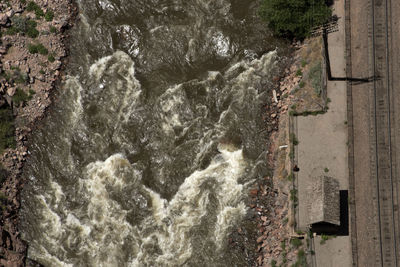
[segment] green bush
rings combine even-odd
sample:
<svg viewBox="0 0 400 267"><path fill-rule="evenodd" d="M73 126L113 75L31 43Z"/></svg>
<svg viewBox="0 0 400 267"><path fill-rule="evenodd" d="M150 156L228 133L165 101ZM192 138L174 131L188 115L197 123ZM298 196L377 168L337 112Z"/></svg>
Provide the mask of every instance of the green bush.
<svg viewBox="0 0 400 267"><path fill-rule="evenodd" d="M0 109L0 153L2 153L4 149L9 148L14 148L15 146L14 131L13 117L12 113L10 109Z"/></svg>
<svg viewBox="0 0 400 267"><path fill-rule="evenodd" d="M30 28L26 31L26 35L31 38L35 38L39 36L39 31L35 28Z"/></svg>
<svg viewBox="0 0 400 267"><path fill-rule="evenodd" d="M295 177L293 173L291 173L287 176L287 180L292 181L296 178Z"/></svg>
<svg viewBox="0 0 400 267"><path fill-rule="evenodd" d="M38 49L36 45L30 44L28 46L28 50L31 54L35 54L38 53Z"/></svg>
<svg viewBox="0 0 400 267"><path fill-rule="evenodd" d="M327 22L332 12L330 8L325 4L325 0L262 0L259 15L267 22L269 26L276 35L285 37L303 39L309 35L312 28Z"/></svg>
<svg viewBox="0 0 400 267"><path fill-rule="evenodd" d="M307 264L306 255L303 249L301 249L300 251L299 249L297 256L297 261L291 266L296 267L305 267L309 266Z"/></svg>
<svg viewBox="0 0 400 267"><path fill-rule="evenodd" d="M39 8L40 8L35 2L31 1L29 2L28 3L28 4L26 8L27 11L34 11Z"/></svg>
<svg viewBox="0 0 400 267"><path fill-rule="evenodd" d="M299 143L299 142L294 133L291 133L289 137L290 142L294 145L298 145Z"/></svg>
<svg viewBox="0 0 400 267"><path fill-rule="evenodd" d="M301 69L298 69L296 72L296 76L302 76L303 73L302 73Z"/></svg>
<svg viewBox="0 0 400 267"><path fill-rule="evenodd" d="M311 82L312 87L313 87L315 92L318 96L321 94L322 88L322 83L321 79L322 73L322 66L321 62L317 62L310 68L309 75Z"/></svg>
<svg viewBox="0 0 400 267"><path fill-rule="evenodd" d="M56 33L57 32L57 28L53 26L50 26L50 29L49 29L51 33Z"/></svg>
<svg viewBox="0 0 400 267"><path fill-rule="evenodd" d="M24 103L32 98L32 96L25 93L22 89L18 88L17 89L13 97L12 98L13 102L15 106L19 106L22 103Z"/></svg>
<svg viewBox="0 0 400 267"><path fill-rule="evenodd" d="M40 8L39 8L35 10L35 14L37 19L39 19L45 15L42 9Z"/></svg>
<svg viewBox="0 0 400 267"><path fill-rule="evenodd" d="M32 38L36 38L39 34L38 30L36 28L37 24L35 21L27 19L26 17L19 17L15 16L11 19L12 25L13 26L8 29L7 28L6 34L12 35L18 33L22 33Z"/></svg>
<svg viewBox="0 0 400 267"><path fill-rule="evenodd" d="M43 46L43 45L39 43L40 44L33 45L35 44L29 44L28 46L28 50L31 54L35 54L38 53L43 55L47 55L48 53L48 52L47 48Z"/></svg>
<svg viewBox="0 0 400 267"><path fill-rule="evenodd" d="M49 10L45 13L45 14L44 16L46 21L52 21L54 17L54 15L53 11Z"/></svg>
<svg viewBox="0 0 400 267"><path fill-rule="evenodd" d="M0 185L3 184L6 179L8 175L7 171L4 168L0 162Z"/></svg>
<svg viewBox="0 0 400 267"><path fill-rule="evenodd" d="M44 12L43 11L35 2L31 1L27 4L26 10L32 12L30 11L34 11L37 19L41 18L41 17L45 16Z"/></svg>
<svg viewBox="0 0 400 267"><path fill-rule="evenodd" d="M37 46L39 54L46 55L48 54L48 50L41 44L38 44Z"/></svg>
<svg viewBox="0 0 400 267"><path fill-rule="evenodd" d="M304 88L305 84L304 80L303 82L302 80L299 84L300 89L301 88Z"/></svg>
<svg viewBox="0 0 400 267"><path fill-rule="evenodd" d="M5 33L7 35L16 35L14 34L18 33L18 31L15 27L11 27L7 29Z"/></svg>
<svg viewBox="0 0 400 267"><path fill-rule="evenodd" d="M48 58L49 62L54 62L55 60L54 56L53 55L49 55Z"/></svg>
<svg viewBox="0 0 400 267"><path fill-rule="evenodd" d="M293 247L297 249L298 248L302 245L302 241L300 239L296 238L292 238L290 242Z"/></svg>

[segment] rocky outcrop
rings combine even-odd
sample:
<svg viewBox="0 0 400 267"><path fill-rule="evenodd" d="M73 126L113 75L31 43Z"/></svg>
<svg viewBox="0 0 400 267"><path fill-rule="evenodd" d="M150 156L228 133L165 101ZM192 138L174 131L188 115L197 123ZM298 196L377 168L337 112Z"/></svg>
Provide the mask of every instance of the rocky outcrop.
<svg viewBox="0 0 400 267"><path fill-rule="evenodd" d="M26 259L27 245L22 239L18 229L18 213L20 206L20 195L24 182L21 177L22 168L29 154L26 143L32 130L36 127L38 121L46 115L46 111L51 103L51 92L62 75L62 66L67 54L66 42L69 34L66 30L72 26L77 10L72 0L38 0L32 1L10 0L5 3L0 3L0 28L2 35L0 45L0 109L10 109L14 117L15 133L15 148L6 148L0 156L0 168L4 168L6 173L5 178L2 182L0 192L0 204L1 208L0 225L0 266L38 266L38 264Z"/></svg>

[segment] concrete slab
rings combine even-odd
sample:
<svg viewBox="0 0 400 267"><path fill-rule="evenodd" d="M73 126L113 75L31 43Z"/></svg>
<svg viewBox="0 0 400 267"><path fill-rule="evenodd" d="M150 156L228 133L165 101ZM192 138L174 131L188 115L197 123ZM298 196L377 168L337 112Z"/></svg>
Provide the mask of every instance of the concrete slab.
<svg viewBox="0 0 400 267"><path fill-rule="evenodd" d="M314 238L315 252L316 267L335 267L339 266L343 267L347 266L351 266L352 259L351 258L351 240L347 237L340 236L327 240L324 244L320 244L322 238L318 236Z"/></svg>

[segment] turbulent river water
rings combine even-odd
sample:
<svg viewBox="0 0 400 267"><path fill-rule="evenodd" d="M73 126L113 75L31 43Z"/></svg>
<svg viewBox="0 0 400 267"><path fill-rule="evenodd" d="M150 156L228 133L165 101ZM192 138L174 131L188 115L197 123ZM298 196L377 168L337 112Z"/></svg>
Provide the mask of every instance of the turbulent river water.
<svg viewBox="0 0 400 267"><path fill-rule="evenodd" d="M245 266L245 255L234 253L228 248L227 236L230 230L241 221L246 213L245 199L249 185L257 179L265 175L267 168L265 161L266 139L261 113L279 60L276 48L282 44L275 41L257 16L257 1L228 0L77 0L80 10L80 20L72 32L70 60L65 81L57 90L55 103L49 116L35 133L30 147L31 157L25 169L25 174L29 181L22 195L21 225L23 236L30 244L28 256L47 266Z"/></svg>

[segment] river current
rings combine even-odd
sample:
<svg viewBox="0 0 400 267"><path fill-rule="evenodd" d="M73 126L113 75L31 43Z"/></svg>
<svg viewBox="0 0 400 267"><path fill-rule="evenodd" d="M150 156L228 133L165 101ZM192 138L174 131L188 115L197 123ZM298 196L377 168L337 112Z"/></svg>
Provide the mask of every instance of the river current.
<svg viewBox="0 0 400 267"><path fill-rule="evenodd" d="M47 266L246 266L245 255L234 253L228 247L227 236L232 229L241 222L247 211L245 203L249 186L267 172L265 157L267 137L262 119L262 107L270 97L271 79L279 71L277 47L282 45L272 37L257 15L257 1L221 0L79 0L80 19L71 33L70 55L66 79L57 89L54 104L49 115L34 135L30 147L31 156L24 171L29 182L22 195L21 226L23 236L29 243L29 257Z"/></svg>

